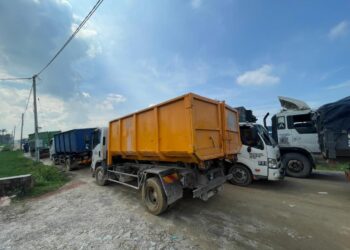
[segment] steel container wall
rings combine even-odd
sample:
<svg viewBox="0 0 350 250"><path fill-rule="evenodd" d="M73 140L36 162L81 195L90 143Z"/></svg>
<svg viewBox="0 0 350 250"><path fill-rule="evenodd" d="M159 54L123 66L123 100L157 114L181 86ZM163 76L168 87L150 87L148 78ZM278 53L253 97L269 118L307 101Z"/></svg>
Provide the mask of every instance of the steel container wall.
<svg viewBox="0 0 350 250"><path fill-rule="evenodd" d="M232 155L237 154L240 150L242 145L241 143L239 125L239 114L237 110L225 104L225 102L221 102L221 109L223 120L222 122L223 126L223 131L224 135L223 137L224 145L224 149L226 156L226 157L230 157Z"/></svg>
<svg viewBox="0 0 350 250"><path fill-rule="evenodd" d="M194 94L190 93L154 106L109 122L108 164L112 164L113 157L120 157L126 159L173 162L199 163L207 160L229 157L239 152L241 145L238 126L238 113L233 109L223 103Z"/></svg>
<svg viewBox="0 0 350 250"><path fill-rule="evenodd" d="M81 153L86 152L91 150L91 147L92 139L95 128L88 128L86 129L76 129L60 133L60 134L55 135L55 147L56 153L60 154L64 153L68 154L73 153ZM87 147L88 144L88 149Z"/></svg>

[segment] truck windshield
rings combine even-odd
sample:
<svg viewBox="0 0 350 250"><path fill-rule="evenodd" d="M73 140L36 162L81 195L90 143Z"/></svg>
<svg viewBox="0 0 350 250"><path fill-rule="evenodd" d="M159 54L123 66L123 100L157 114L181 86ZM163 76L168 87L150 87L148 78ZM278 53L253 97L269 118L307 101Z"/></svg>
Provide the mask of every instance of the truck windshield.
<svg viewBox="0 0 350 250"><path fill-rule="evenodd" d="M269 134L267 130L261 125L257 124L255 124L255 126L259 134L262 138L264 141L266 145L275 146L276 144L274 140Z"/></svg>
<svg viewBox="0 0 350 250"><path fill-rule="evenodd" d="M96 129L93 134L93 147L91 148L95 148L100 142L101 133L99 129Z"/></svg>

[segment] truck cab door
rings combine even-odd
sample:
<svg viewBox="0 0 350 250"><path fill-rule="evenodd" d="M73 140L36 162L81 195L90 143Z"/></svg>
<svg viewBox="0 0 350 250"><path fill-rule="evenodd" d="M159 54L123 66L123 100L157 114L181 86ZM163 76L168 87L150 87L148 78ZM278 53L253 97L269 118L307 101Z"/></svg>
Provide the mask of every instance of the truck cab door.
<svg viewBox="0 0 350 250"><path fill-rule="evenodd" d="M96 163L100 161L101 157L101 144L102 146L101 139L101 130L99 129L95 129L93 136L92 151L92 157L91 168L94 169L95 169Z"/></svg>
<svg viewBox="0 0 350 250"><path fill-rule="evenodd" d="M291 115L287 116L287 126L291 136L291 146L296 147L303 148L308 151L314 153L320 153L320 150L318 140L318 136L315 125L311 117L311 112L306 114L299 114Z"/></svg>
<svg viewBox="0 0 350 250"><path fill-rule="evenodd" d="M277 142L280 147L290 147L291 145L292 138L292 134L290 130L288 129L287 124L286 117L283 115L279 115L281 116L276 116L275 125L277 132Z"/></svg>
<svg viewBox="0 0 350 250"><path fill-rule="evenodd" d="M241 134L242 146L240 153L238 155L238 161L248 167L251 171L254 176L268 176L267 155L266 146L260 136L255 132L256 136L252 136L254 127L242 126L241 125L240 130Z"/></svg>

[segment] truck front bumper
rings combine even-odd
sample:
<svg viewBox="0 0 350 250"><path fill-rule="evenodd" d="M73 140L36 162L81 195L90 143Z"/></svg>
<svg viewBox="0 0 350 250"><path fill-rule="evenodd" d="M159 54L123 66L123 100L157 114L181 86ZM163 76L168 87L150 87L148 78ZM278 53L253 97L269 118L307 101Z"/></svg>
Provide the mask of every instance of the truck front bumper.
<svg viewBox="0 0 350 250"><path fill-rule="evenodd" d="M283 180L285 176L285 170L282 166L282 164L280 164L280 167L276 169L273 169L269 168L268 171L268 180L274 181Z"/></svg>

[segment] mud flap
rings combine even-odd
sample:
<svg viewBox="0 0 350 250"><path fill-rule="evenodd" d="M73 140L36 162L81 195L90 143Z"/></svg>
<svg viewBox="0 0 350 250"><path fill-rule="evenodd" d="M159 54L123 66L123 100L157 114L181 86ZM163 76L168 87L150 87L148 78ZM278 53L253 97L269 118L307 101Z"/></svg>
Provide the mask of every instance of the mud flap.
<svg viewBox="0 0 350 250"><path fill-rule="evenodd" d="M175 181L172 183L165 183L163 179L163 177L176 173L176 170L167 168L157 167L156 168L152 168L145 170L146 175L150 174L158 176L160 181L162 185L167 198L167 202L169 206L170 205L172 204L183 197L183 187L180 181L179 180Z"/></svg>
<svg viewBox="0 0 350 250"><path fill-rule="evenodd" d="M162 184L166 195L167 197L167 201L168 205L169 205L175 202L183 197L183 188L180 182L178 181L174 183L170 184L167 184L161 179Z"/></svg>

